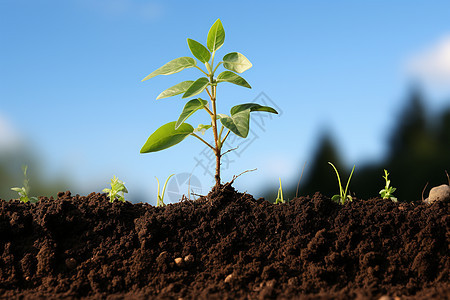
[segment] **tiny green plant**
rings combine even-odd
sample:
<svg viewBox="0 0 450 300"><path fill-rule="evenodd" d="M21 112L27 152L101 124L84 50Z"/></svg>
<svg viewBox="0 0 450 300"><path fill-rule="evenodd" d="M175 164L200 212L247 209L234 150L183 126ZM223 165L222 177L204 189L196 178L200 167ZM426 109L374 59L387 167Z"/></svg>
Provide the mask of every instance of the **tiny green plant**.
<svg viewBox="0 0 450 300"><path fill-rule="evenodd" d="M156 206L159 207L165 206L164 199L165 191L167 184L171 177L175 175L176 174L171 174L166 180L164 185L163 188L161 195L160 192L160 184L159 179L155 176L156 179L158 184L157 204Z"/></svg>
<svg viewBox="0 0 450 300"><path fill-rule="evenodd" d="M279 186L277 198L275 201L275 205L276 204L286 203L285 202L283 195L281 180L281 178L279 178L280 188Z"/></svg>
<svg viewBox="0 0 450 300"><path fill-rule="evenodd" d="M38 202L38 198L36 197L29 197L29 193L31 188L29 184L29 180L27 176L27 171L28 165L23 165L22 168L24 174L24 178L23 187L14 187L10 189L16 192L17 192L19 196L19 200L25 203L27 202L34 203Z"/></svg>
<svg viewBox="0 0 450 300"><path fill-rule="evenodd" d="M352 202L352 198L348 193L348 187L355 168L355 166L354 166L348 179L347 184L344 191L342 187L340 176L336 167L330 162L328 162L333 168L335 171L337 176L339 188L339 194L332 197L332 200L337 203L343 205L348 201Z"/></svg>
<svg viewBox="0 0 450 300"><path fill-rule="evenodd" d="M397 198L393 196L393 194L396 190L397 189L389 185L391 181L388 178L389 173L388 172L385 168L384 171L385 175L383 177L385 180L385 188L380 191L379 193L383 199L389 199L394 202L397 202Z"/></svg>
<svg viewBox="0 0 450 300"><path fill-rule="evenodd" d="M110 200L110 202L114 202L116 200L120 201L125 202L124 193L128 193L128 191L125 186L124 183L115 176L111 179L111 189L107 188L103 189L102 193L107 193Z"/></svg>
<svg viewBox="0 0 450 300"><path fill-rule="evenodd" d="M251 63L243 54L236 52L227 53L217 64L216 55L218 50L224 45L225 31L219 18L212 26L207 34L206 47L193 39L187 39L188 47L196 60L192 57L182 57L174 59L151 73L141 81L145 81L159 75L170 75L189 68L197 68L204 76L194 81L190 80L179 83L163 91L156 99L161 99L182 94L182 98L190 98L198 95L205 91L209 97L209 101L199 98L190 99L185 105L177 121L170 122L157 129L147 140L140 152L145 153L154 152L166 149L179 143L189 136L193 136L212 150L216 158L215 185L220 187L220 163L222 155L222 148L228 136L232 133L242 138L247 138L249 131L250 113L259 111L277 114L275 109L254 103L246 103L233 106L230 111L230 115L217 113L217 91L218 85L226 82L251 89L250 83L236 73L242 73L252 67ZM209 115L210 121L206 124L201 124L196 128L185 122L189 117L199 110L204 111ZM212 129L213 143L209 143L197 133L199 132L203 135L208 129ZM226 70L216 76L216 70L222 65ZM200 68L197 64L197 60L204 64L206 70ZM218 120L221 124L220 129Z"/></svg>

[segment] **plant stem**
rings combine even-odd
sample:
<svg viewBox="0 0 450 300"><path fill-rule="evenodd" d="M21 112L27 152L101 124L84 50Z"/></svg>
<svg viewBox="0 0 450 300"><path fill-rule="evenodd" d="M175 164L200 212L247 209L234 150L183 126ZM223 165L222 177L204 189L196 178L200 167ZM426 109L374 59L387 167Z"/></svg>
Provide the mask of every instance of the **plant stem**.
<svg viewBox="0 0 450 300"><path fill-rule="evenodd" d="M213 116L213 114L210 109L206 106L204 106L204 108L208 113L210 116Z"/></svg>
<svg viewBox="0 0 450 300"><path fill-rule="evenodd" d="M222 63L223 62L219 62L219 64L217 64L217 65L214 69L213 73L215 73L215 72L217 69Z"/></svg>
<svg viewBox="0 0 450 300"><path fill-rule="evenodd" d="M215 142L216 168L215 179L215 186L219 187L220 185L220 165L221 153L220 142L217 129L217 122L216 115L217 117L216 104L216 87L214 84L212 87L212 99L211 97L213 112L213 121L212 119L213 130ZM211 75L211 81L213 81L213 77Z"/></svg>
<svg viewBox="0 0 450 300"><path fill-rule="evenodd" d="M214 151L215 151L215 148L213 147L202 138L196 134L195 133L191 133L191 135L197 138L205 144Z"/></svg>
<svg viewBox="0 0 450 300"><path fill-rule="evenodd" d="M206 72L196 65L197 66L193 66L196 67L198 69L207 76L208 76L210 75L206 73Z"/></svg>
<svg viewBox="0 0 450 300"><path fill-rule="evenodd" d="M211 99L212 99L212 96L208 89L208 87L205 88L207 89L205 89Z"/></svg>
<svg viewBox="0 0 450 300"><path fill-rule="evenodd" d="M230 130L228 130L225 136L221 142L221 145L223 145L230 132Z"/></svg>
<svg viewBox="0 0 450 300"><path fill-rule="evenodd" d="M218 139L221 140L222 133L224 128L224 127L222 124L220 131L218 135ZM222 148L222 143L220 143L220 148Z"/></svg>

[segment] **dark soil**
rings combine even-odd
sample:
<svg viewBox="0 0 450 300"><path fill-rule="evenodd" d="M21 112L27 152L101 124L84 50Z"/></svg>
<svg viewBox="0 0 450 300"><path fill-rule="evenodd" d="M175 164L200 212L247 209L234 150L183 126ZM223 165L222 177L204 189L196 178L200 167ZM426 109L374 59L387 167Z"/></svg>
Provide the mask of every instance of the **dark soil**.
<svg viewBox="0 0 450 300"><path fill-rule="evenodd" d="M196 201L186 201L160 208L146 204L110 203L103 193L72 197L69 192L59 194L57 199L42 198L37 205L0 201L0 298L17 299L54 298L167 299L377 299L385 295L402 299L450 299L449 268L449 251L450 229L449 203L440 202L429 206L420 203L397 204L387 200L375 199L366 201L358 200L343 206L339 206L320 194L296 199L287 204L275 205L261 199L255 201L251 195L238 193L231 186L220 191L216 190Z"/></svg>

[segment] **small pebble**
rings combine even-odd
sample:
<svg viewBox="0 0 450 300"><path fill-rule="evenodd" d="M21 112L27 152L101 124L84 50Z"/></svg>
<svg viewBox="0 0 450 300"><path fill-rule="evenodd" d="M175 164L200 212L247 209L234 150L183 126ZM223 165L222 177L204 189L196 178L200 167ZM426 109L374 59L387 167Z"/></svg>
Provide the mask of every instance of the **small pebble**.
<svg viewBox="0 0 450 300"><path fill-rule="evenodd" d="M190 264L194 262L194 256L191 254L188 255L184 257L184 262L188 264Z"/></svg>
<svg viewBox="0 0 450 300"><path fill-rule="evenodd" d="M267 281L265 285L268 287L273 287L271 288L275 287L276 283L276 280L274 279Z"/></svg>
<svg viewBox="0 0 450 300"><path fill-rule="evenodd" d="M299 281L297 277L293 277L288 279L288 284L292 286L295 286L299 285Z"/></svg>
<svg viewBox="0 0 450 300"><path fill-rule="evenodd" d="M431 204L436 201L450 201L450 186L445 184L438 186L431 189L429 193L429 197L425 200L426 203Z"/></svg>
<svg viewBox="0 0 450 300"><path fill-rule="evenodd" d="M181 257L178 257L174 259L175 263L178 267L180 267L184 265L183 260Z"/></svg>
<svg viewBox="0 0 450 300"><path fill-rule="evenodd" d="M75 269L77 265L77 261L73 258L67 258L65 261L66 266L70 269Z"/></svg>
<svg viewBox="0 0 450 300"><path fill-rule="evenodd" d="M229 274L225 279L225 281L224 279L225 283L227 283L231 282L231 281L233 278L233 274Z"/></svg>

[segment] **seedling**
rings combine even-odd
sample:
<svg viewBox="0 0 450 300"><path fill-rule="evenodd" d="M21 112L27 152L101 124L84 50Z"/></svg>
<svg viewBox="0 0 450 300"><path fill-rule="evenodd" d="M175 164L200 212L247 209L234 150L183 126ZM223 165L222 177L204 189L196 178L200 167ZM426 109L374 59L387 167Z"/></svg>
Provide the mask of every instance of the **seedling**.
<svg viewBox="0 0 450 300"><path fill-rule="evenodd" d="M125 186L124 183L115 176L114 175L112 180L111 178L111 189L107 188L103 189L102 193L107 193L110 200L110 202L114 202L116 200L120 201L125 202L124 195L124 193L128 193L128 191Z"/></svg>
<svg viewBox="0 0 450 300"><path fill-rule="evenodd" d="M388 173L386 169L384 171L385 175L382 177L385 179L386 185L385 183L385 188L380 191L379 193L383 199L389 199L393 201L393 202L397 202L397 198L393 196L394 191L395 193L396 188L390 186L390 181L388 178L389 173Z"/></svg>
<svg viewBox="0 0 450 300"><path fill-rule="evenodd" d="M275 201L275 204L278 204L285 203L283 196L282 186L281 182L281 178L279 178L280 187L279 188L277 198Z"/></svg>
<svg viewBox="0 0 450 300"><path fill-rule="evenodd" d="M248 82L236 73L242 73L252 67L251 63L242 53L234 52L226 54L221 61L215 64L216 53L224 43L225 37L225 31L219 18L209 30L205 46L195 40L187 39L188 46L194 57L199 61L204 64L206 71L199 67L196 60L191 57L182 57L172 60L148 75L142 81L150 79L158 75L168 75L176 73L188 68L196 68L205 75L194 81L184 81L163 91L156 99L161 99L182 94L183 99L196 96L205 91L209 97L209 101L199 98L190 99L185 105L177 121L170 122L157 129L148 139L140 151L142 153L154 152L166 149L179 143L189 136L197 138L214 152L216 159L215 182L216 186L220 186L220 164L222 153L222 148L227 138L231 132L242 138L246 138L249 132L250 112L260 111L278 114L274 108L253 103L247 103L233 106L230 111L230 115L217 113L216 106L218 84L226 82L232 83L242 87L251 88ZM199 110L204 110L212 120L206 125L201 124L196 128L184 121ZM214 141L212 145L196 133L200 132L203 134L211 127ZM222 65L226 70L216 76L216 70ZM221 124L219 129L218 119Z"/></svg>
<svg viewBox="0 0 450 300"><path fill-rule="evenodd" d="M160 183L157 177L155 176L156 179L158 184L157 204L156 206L159 207L165 206L165 203L163 202L165 193L165 190L168 182L171 177L175 175L176 174L172 174L167 178L162 191L162 194L160 194Z"/></svg>
<svg viewBox="0 0 450 300"><path fill-rule="evenodd" d="M339 195L335 195L331 198L333 201L342 205L344 205L346 201L352 201L352 197L348 194L347 194L350 181L355 168L355 166L354 166L348 179L347 184L345 190L343 190L339 173L335 166L330 162L328 162L333 168L335 171L337 176L339 187L339 191L340 189Z"/></svg>
<svg viewBox="0 0 450 300"><path fill-rule="evenodd" d="M24 178L23 187L19 188L20 187L14 187L10 189L16 192L17 192L19 196L19 200L25 203L29 202L31 203L35 203L39 201L37 197L30 197L28 196L30 189L29 180L27 176L27 168L28 166L24 165L26 166L22 166L22 169L24 174Z"/></svg>

